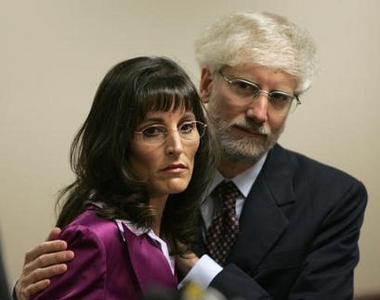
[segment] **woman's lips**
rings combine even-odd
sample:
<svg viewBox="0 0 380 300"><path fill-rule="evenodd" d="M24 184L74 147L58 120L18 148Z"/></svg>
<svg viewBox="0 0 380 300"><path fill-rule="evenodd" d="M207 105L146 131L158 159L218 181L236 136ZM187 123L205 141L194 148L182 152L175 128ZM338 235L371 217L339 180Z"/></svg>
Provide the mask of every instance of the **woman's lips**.
<svg viewBox="0 0 380 300"><path fill-rule="evenodd" d="M176 173L180 173L186 170L187 169L185 165L181 164L172 164L168 166L161 170L165 172Z"/></svg>

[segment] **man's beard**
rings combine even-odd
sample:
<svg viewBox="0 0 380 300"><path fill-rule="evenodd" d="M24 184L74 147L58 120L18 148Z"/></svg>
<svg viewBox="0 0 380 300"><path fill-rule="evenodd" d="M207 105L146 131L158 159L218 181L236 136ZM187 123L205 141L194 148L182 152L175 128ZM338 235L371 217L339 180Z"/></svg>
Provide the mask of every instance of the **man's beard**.
<svg viewBox="0 0 380 300"><path fill-rule="evenodd" d="M247 119L236 119L229 123L217 117L211 121L221 152L223 158L233 162L257 162L262 156L265 153L273 147L276 143L284 128L284 124L277 132L273 133L268 126L262 125L258 125ZM230 129L235 126L265 135L265 138L255 137L248 137L243 134L239 136L236 132Z"/></svg>

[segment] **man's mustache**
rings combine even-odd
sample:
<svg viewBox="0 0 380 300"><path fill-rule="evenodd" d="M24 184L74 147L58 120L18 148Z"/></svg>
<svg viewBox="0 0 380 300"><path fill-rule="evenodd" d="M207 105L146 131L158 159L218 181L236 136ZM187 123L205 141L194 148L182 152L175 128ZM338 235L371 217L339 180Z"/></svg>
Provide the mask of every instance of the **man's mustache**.
<svg viewBox="0 0 380 300"><path fill-rule="evenodd" d="M271 134L271 131L269 127L261 124L257 124L251 121L252 120L247 120L243 119L245 120L236 120L232 123L229 124L229 127L235 126L247 130L255 132L259 134L262 134L267 135Z"/></svg>

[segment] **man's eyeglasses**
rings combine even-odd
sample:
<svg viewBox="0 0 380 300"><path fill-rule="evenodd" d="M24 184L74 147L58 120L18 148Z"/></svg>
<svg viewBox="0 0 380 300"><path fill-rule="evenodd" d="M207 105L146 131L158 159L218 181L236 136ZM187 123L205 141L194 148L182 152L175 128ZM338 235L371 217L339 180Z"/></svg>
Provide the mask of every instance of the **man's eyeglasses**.
<svg viewBox="0 0 380 300"><path fill-rule="evenodd" d="M238 98L243 104L249 104L253 100L257 99L261 93L267 94L268 98L268 110L276 114L285 115L289 112L294 111L297 106L301 103L297 95L290 94L280 91L273 91L269 92L261 89L259 85L246 79L236 77L232 77L225 75L219 70L219 73L224 79L228 84L231 90Z"/></svg>
<svg viewBox="0 0 380 300"><path fill-rule="evenodd" d="M198 140L205 134L207 125L199 121L187 121L182 123L175 129L169 129L164 125L160 124L156 124L150 125L144 128L140 131L135 131L134 133L140 136L141 141L146 144L152 145L156 145L163 144L166 140L169 132L177 132L183 141L193 142Z"/></svg>

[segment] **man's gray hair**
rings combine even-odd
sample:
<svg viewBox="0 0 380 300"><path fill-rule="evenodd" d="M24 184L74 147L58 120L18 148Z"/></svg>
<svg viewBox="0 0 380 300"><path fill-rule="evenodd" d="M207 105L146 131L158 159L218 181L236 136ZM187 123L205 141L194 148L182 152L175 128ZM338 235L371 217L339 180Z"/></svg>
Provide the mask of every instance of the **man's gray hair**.
<svg viewBox="0 0 380 300"><path fill-rule="evenodd" d="M252 63L265 66L270 68L279 69L293 76L297 79L297 87L295 92L298 94L307 90L310 86L314 76L318 68L316 53L316 47L313 40L307 31L297 24L281 16L272 13L264 12L259 12L255 13L237 13L227 16L221 18L203 31L195 43L195 47L196 57L201 68L206 67L212 72L216 72L224 66L235 66L247 63Z"/></svg>

